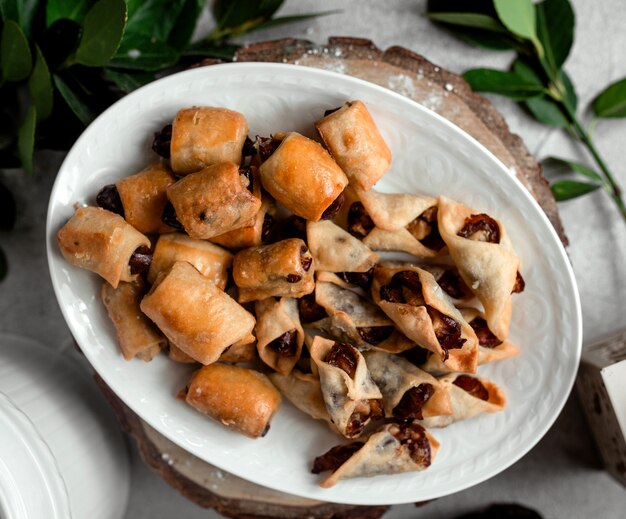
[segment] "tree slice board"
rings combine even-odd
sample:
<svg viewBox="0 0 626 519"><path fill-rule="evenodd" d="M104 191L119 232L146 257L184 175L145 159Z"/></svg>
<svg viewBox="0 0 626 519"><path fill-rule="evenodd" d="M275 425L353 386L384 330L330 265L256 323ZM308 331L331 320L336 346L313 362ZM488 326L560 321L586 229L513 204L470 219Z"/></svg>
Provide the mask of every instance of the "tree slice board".
<svg viewBox="0 0 626 519"><path fill-rule="evenodd" d="M474 93L464 79L430 62L422 56L402 47L392 47L383 51L365 38L329 38L328 44L319 46L305 40L287 39L250 44L236 52L235 61L257 61L287 63L329 70L354 76L386 87L410 98L435 111L467 132L484 145L508 167L513 169L516 175L544 210L565 245L567 241L555 202L539 163L530 154L520 137L510 132L504 119L488 100ZM215 509L224 516L239 519L299 519L304 516L313 519L375 519L381 517L389 506L363 507L320 502L283 493L260 486L227 473L191 455L164 437L143 421L115 396L102 380L96 377L98 383L118 417L122 426L135 440L144 461L156 470L167 483L200 506ZM196 66L214 65L219 60L207 59Z"/></svg>

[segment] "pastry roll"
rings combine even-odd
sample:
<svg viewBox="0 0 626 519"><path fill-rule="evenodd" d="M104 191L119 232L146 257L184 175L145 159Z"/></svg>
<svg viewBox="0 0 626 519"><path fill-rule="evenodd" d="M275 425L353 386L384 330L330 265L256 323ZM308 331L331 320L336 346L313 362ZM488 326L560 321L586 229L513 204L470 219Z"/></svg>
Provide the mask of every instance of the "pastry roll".
<svg viewBox="0 0 626 519"><path fill-rule="evenodd" d="M173 344L169 343L169 348L168 357L172 360L179 363L190 364L197 363L197 361L192 357L188 355L182 350Z"/></svg>
<svg viewBox="0 0 626 519"><path fill-rule="evenodd" d="M325 220L317 222L307 222L306 226L307 232L307 242L312 254L316 261L316 270L334 272L368 272L378 261L379 257L360 241L330 221Z"/></svg>
<svg viewBox="0 0 626 519"><path fill-rule="evenodd" d="M312 255L302 239L292 238L268 245L246 249L236 254L233 261L233 278L239 289L239 302L244 302L264 299L271 296L280 297L292 297L296 298L311 293L315 286L313 273L315 268Z"/></svg>
<svg viewBox="0 0 626 519"><path fill-rule="evenodd" d="M167 345L167 340L144 314L140 311L140 301L144 294L142 283L133 283L121 282L115 289L108 283L103 283L101 291L101 298L114 325L117 333L118 343L125 359L129 360L136 357L148 362Z"/></svg>
<svg viewBox="0 0 626 519"><path fill-rule="evenodd" d="M224 350L218 360L221 362L237 363L250 362L256 359L257 353L256 339L252 336L249 336L233 344Z"/></svg>
<svg viewBox="0 0 626 519"><path fill-rule="evenodd" d="M214 165L186 176L167 189L167 195L174 209L176 217L191 237L201 239L208 239L234 229L250 225L254 220L261 206L261 200L252 194L250 187L252 178L248 171L240 171L236 164L228 162Z"/></svg>
<svg viewBox="0 0 626 519"><path fill-rule="evenodd" d="M429 209L437 205L437 199L429 196L423 195L404 193L383 193L373 190L366 191L357 191L358 197L367 213L377 228L388 231L395 231L406 227L417 219Z"/></svg>
<svg viewBox="0 0 626 519"><path fill-rule="evenodd" d="M509 341L502 341L495 336L489 329L483 313L474 308L460 308L459 310L464 318L473 329L479 341L478 356L478 365L481 365L511 357L519 353L519 349ZM433 354L429 356L427 360L421 367L428 372L437 373L448 373L450 370L441 360L438 356Z"/></svg>
<svg viewBox="0 0 626 519"><path fill-rule="evenodd" d="M170 158L172 169L179 175L184 175L201 170L211 165L227 162L241 163L243 146L248 133L248 126L245 117L240 113L223 108L211 107L193 107L178 111L173 123L170 150Z"/></svg>
<svg viewBox="0 0 626 519"><path fill-rule="evenodd" d="M478 354L478 341L474 332L436 282L433 276L424 270L411 265L391 267L379 265L375 268L372 295L374 300L408 338L413 340L420 346L436 353L451 371L475 372Z"/></svg>
<svg viewBox="0 0 626 519"><path fill-rule="evenodd" d="M400 356L379 351L371 351L364 354L371 375L374 381L380 389L383 396L383 406L386 418L392 417L398 421L405 421L420 420L432 416L451 415L452 411L449 394L436 378L415 366L407 360Z"/></svg>
<svg viewBox="0 0 626 519"><path fill-rule="evenodd" d="M351 184L361 190L369 190L388 170L391 163L391 153L380 133L365 104L358 100L345 103L342 107L316 122L316 127L330 153L348 177Z"/></svg>
<svg viewBox="0 0 626 519"><path fill-rule="evenodd" d="M360 352L354 347L348 344L336 342L317 336L313 341L310 350L311 357L318 369L322 393L329 416L338 432L348 438L355 438L361 435L366 425L371 421L382 417L382 394L372 379L368 371L365 360Z"/></svg>
<svg viewBox="0 0 626 519"><path fill-rule="evenodd" d="M293 369L287 376L279 373L270 373L268 376L272 382L289 401L298 409L308 415L317 420L323 420L330 423L330 417L325 405L321 390L321 386L319 378L311 373L304 373L297 369Z"/></svg>
<svg viewBox="0 0 626 519"><path fill-rule="evenodd" d="M304 341L304 334L298 314L298 304L295 299L283 297L279 300L268 298L255 303L257 347L260 358L266 364L283 375L288 375L299 359Z"/></svg>
<svg viewBox="0 0 626 519"><path fill-rule="evenodd" d="M297 133L288 133L274 153L261 165L260 170L263 187L279 202L293 213L308 220L317 221L323 218L332 218L342 203L339 197L348 183L346 175L328 153L320 144Z"/></svg>
<svg viewBox="0 0 626 519"><path fill-rule="evenodd" d="M487 322L491 331L501 340L507 339L512 309L512 292L523 290L523 280L519 274L520 262L502 223L485 214L481 214L473 210L442 196L439 201L439 229L462 278L474 293L484 307Z"/></svg>
<svg viewBox="0 0 626 519"><path fill-rule="evenodd" d="M168 201L167 196L167 188L176 182L173 174L164 163L154 163L137 174L121 179L115 184L121 200L126 221L143 234L172 232L174 229L164 223L161 218L165 207Z"/></svg>
<svg viewBox="0 0 626 519"><path fill-rule="evenodd" d="M71 219L57 232L57 240L63 256L72 265L97 273L116 288L120 281L133 281L143 269L141 262L136 261L142 255L150 255L150 240L125 221L122 217L107 210L95 207L78 207Z"/></svg>
<svg viewBox="0 0 626 519"><path fill-rule="evenodd" d="M220 235L212 237L210 241L230 249L240 250L245 248L258 246L267 241L271 235L276 223L276 207L269 195L265 194L262 199L262 205L251 225L232 230Z"/></svg>
<svg viewBox="0 0 626 519"><path fill-rule="evenodd" d="M227 347L250 336L255 324L254 317L207 278L201 274L188 262L176 262L169 271L161 272L157 278L151 290L141 302L141 310L154 322L170 341L194 359L203 364L210 364L216 361Z"/></svg>
<svg viewBox="0 0 626 519"><path fill-rule="evenodd" d="M179 396L198 411L220 422L227 427L251 438L263 437L268 432L271 419L278 409L281 401L280 394L265 375L247 368L216 363L202 368L194 373L188 385Z"/></svg>
<svg viewBox="0 0 626 519"><path fill-rule="evenodd" d="M153 284L159 273L168 269L178 261L185 261L191 264L202 274L223 290L228 282L228 270L232 264L232 254L218 246L204 240L193 239L181 233L173 233L160 236L155 247L152 260L148 274L148 281Z"/></svg>
<svg viewBox="0 0 626 519"><path fill-rule="evenodd" d="M326 310L328 317L309 325L323 330L340 341L349 342L362 351L368 350L375 346L385 349L387 344L393 349L407 349L413 347L414 343L410 341L395 329L392 321L376 306L349 289L345 289L333 283L318 281L315 290L316 303ZM405 344L404 348L398 344Z"/></svg>
<svg viewBox="0 0 626 519"><path fill-rule="evenodd" d="M414 422L409 424L385 424L369 437L366 442L354 442L350 444L337 446L315 460L312 471L316 474L330 470L332 474L319 485L325 489L334 486L339 480L357 477L369 477L378 475L393 474L412 471L422 471L429 467L434 460L439 448L439 442L427 431L420 425Z"/></svg>
<svg viewBox="0 0 626 519"><path fill-rule="evenodd" d="M458 421L468 419L483 413L491 413L500 411L506 406L506 398L501 388L494 383L484 378L465 374L451 373L439 379L440 383L449 393L452 410L452 414L448 416L437 416L426 418L420 422L426 427L445 427L450 424Z"/></svg>

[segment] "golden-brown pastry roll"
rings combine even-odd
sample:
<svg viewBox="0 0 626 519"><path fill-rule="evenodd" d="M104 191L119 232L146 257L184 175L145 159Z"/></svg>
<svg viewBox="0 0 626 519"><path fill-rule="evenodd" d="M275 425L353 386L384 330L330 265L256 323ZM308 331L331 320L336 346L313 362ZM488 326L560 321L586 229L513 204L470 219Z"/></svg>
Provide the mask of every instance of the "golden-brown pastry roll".
<svg viewBox="0 0 626 519"><path fill-rule="evenodd" d="M466 207L445 197L441 196L439 200L438 220L440 233L445 242L462 278L483 305L490 330L501 340L507 339L512 309L512 292L523 290L523 280L519 273L520 261L515 252L509 237L502 223L485 214Z"/></svg>
<svg viewBox="0 0 626 519"><path fill-rule="evenodd" d="M320 144L297 133L288 133L274 153L261 165L260 170L263 186L274 198L292 212L308 220L317 221L323 218L331 218L342 203L338 199L348 183L346 175L328 153Z"/></svg>
<svg viewBox="0 0 626 519"><path fill-rule="evenodd" d="M363 356L355 347L345 343L341 343L316 336L310 348L311 357L318 369L322 393L328 413L337 431L348 438L355 438L361 435L365 427L370 421L382 418L382 394L372 379Z"/></svg>
<svg viewBox="0 0 626 519"><path fill-rule="evenodd" d="M108 314L116 329L118 341L123 356L127 360L137 357L145 361L149 361L167 345L167 340L144 314L140 311L140 302L144 294L142 283L133 283L122 282L114 289L109 283L103 283L101 290L101 298L107 310Z"/></svg>
<svg viewBox="0 0 626 519"><path fill-rule="evenodd" d="M281 400L280 393L265 375L247 368L216 363L202 368L194 373L188 385L179 396L195 409L228 427L251 438L257 438L265 435L269 430L271 418L279 408Z"/></svg>
<svg viewBox="0 0 626 519"><path fill-rule="evenodd" d="M276 223L276 207L273 200L265 193L262 198L262 205L251 225L232 230L220 235L212 237L210 241L230 249L240 250L245 248L259 246L267 241L271 235Z"/></svg>
<svg viewBox="0 0 626 519"><path fill-rule="evenodd" d="M311 373L304 373L298 369L294 369L287 375L283 375L279 373L270 373L268 376L272 382L280 391L296 408L308 415L317 420L323 420L330 423L330 417L326 408L322 394L320 382L319 378Z"/></svg>
<svg viewBox="0 0 626 519"><path fill-rule="evenodd" d="M391 152L386 144L379 131L365 104L358 100L345 103L342 107L316 122L316 128L333 157L349 178L351 185L361 190L369 190L388 170L391 163Z"/></svg>
<svg viewBox="0 0 626 519"><path fill-rule="evenodd" d="M107 210L95 207L78 207L72 217L57 233L57 240L63 256L70 264L99 274L115 288L120 281L132 281L137 279L137 271L134 262L135 254L149 254L150 240L125 221L122 217Z"/></svg>
<svg viewBox="0 0 626 519"><path fill-rule="evenodd" d="M249 188L251 180L247 171L240 171L236 164L229 162L210 166L205 169L185 176L167 189L167 195L174 208L176 217L191 237L201 239L208 239L234 229L250 225L254 220L261 206L261 200L252 194Z"/></svg>
<svg viewBox="0 0 626 519"><path fill-rule="evenodd" d="M425 427L444 427L455 422L468 419L483 413L491 413L503 410L506 404L506 398L501 388L494 383L484 378L473 375L451 373L439 379L443 387L447 389L450 397L452 411L452 415L430 417L420 421Z"/></svg>
<svg viewBox="0 0 626 519"><path fill-rule="evenodd" d="M291 238L268 245L246 249L236 254L233 261L233 278L239 289L239 302L244 302L264 299L268 297L292 297L296 298L311 293L315 286L313 273L315 269L313 257L303 240L296 238Z"/></svg>
<svg viewBox="0 0 626 519"><path fill-rule="evenodd" d="M420 346L436 353L451 371L475 372L478 358L478 340L473 330L454 306L448 297L439 286L431 274L417 267L410 265L389 267L384 265L379 265L375 268L372 286L372 296L374 300L408 338L414 341Z"/></svg>
<svg viewBox="0 0 626 519"><path fill-rule="evenodd" d="M311 472L317 474L330 470L332 474L319 485L324 488L332 487L340 480L358 477L370 477L378 475L393 474L412 471L421 471L427 469L434 460L441 444L420 425L414 422L409 424L387 424L382 426L363 443L359 441L334 447L323 455L316 458Z"/></svg>
<svg viewBox="0 0 626 519"><path fill-rule="evenodd" d="M304 341L304 332L300 323L297 300L291 298L283 297L278 300L270 298L255 302L257 347L260 358L266 364L283 375L288 375L299 359Z"/></svg>
<svg viewBox="0 0 626 519"><path fill-rule="evenodd" d="M392 417L398 421L411 421L416 419L420 420L431 416L452 415L452 410L448 393L435 377L417 367L401 356L380 351L371 351L364 354L369 371L374 381L380 389L383 396L383 406L386 418Z"/></svg>
<svg viewBox="0 0 626 519"><path fill-rule="evenodd" d="M474 308L460 308L459 310L464 318L473 329L479 341L478 356L478 365L481 365L505 359L518 354L520 349L507 340L502 341L495 336L489 329L483 313ZM448 373L450 370L441 360L439 356L434 354L429 356L427 360L421 367L425 370L432 373Z"/></svg>
<svg viewBox="0 0 626 519"><path fill-rule="evenodd" d="M240 113L223 108L211 107L193 107L178 111L173 123L170 150L170 159L173 171L180 175L184 175L201 170L211 165L227 162L232 162L237 164L241 163L243 145L248 134L248 126L245 117Z"/></svg>
<svg viewBox="0 0 626 519"><path fill-rule="evenodd" d="M247 337L230 346L223 352L218 360L221 362L237 363L250 362L257 358L257 353L256 340L250 340L250 337Z"/></svg>
<svg viewBox="0 0 626 519"><path fill-rule="evenodd" d="M410 341L395 329L392 321L376 306L349 289L345 289L333 283L318 280L315 292L316 303L326 310L328 317L309 324L309 326L323 330L338 340L350 343L362 351L368 350L375 346L385 349L387 345L393 344L392 348L407 349L413 347L414 343ZM399 344L405 344L404 348Z"/></svg>
<svg viewBox="0 0 626 519"><path fill-rule="evenodd" d="M169 271L160 272L151 290L141 302L141 309L159 328L171 342L202 364L209 364L216 361L227 347L250 336L255 324L254 317L207 278L201 274L188 262L176 262Z"/></svg>
<svg viewBox="0 0 626 519"><path fill-rule="evenodd" d="M232 265L232 253L208 241L195 239L181 233L173 233L160 236L155 246L153 257L148 274L148 281L153 284L159 273L168 269L178 261L185 261L191 264L202 274L216 284L219 288L224 289L228 280L228 270Z"/></svg>
<svg viewBox="0 0 626 519"><path fill-rule="evenodd" d="M371 269L378 261L379 257L360 241L329 220L315 222L307 222L306 226L307 232L307 242L312 254L316 261L316 270L334 272L365 272Z"/></svg>
<svg viewBox="0 0 626 519"><path fill-rule="evenodd" d="M167 196L167 188L176 182L174 175L164 163L159 162L151 165L140 172L117 181L115 185L120 197L124 211L124 219L139 231L143 233L160 233L171 232L175 229L163 223L161 218L165 207L168 201Z"/></svg>

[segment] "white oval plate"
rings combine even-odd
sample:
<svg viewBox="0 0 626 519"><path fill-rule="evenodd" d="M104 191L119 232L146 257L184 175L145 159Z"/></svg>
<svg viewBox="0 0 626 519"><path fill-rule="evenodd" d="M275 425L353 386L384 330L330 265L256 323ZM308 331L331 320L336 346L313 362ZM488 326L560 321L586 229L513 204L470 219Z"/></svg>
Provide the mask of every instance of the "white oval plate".
<svg viewBox="0 0 626 519"><path fill-rule="evenodd" d="M238 476L274 489L318 500L365 505L406 503L436 498L468 488L504 470L533 447L554 422L571 391L581 352L581 325L580 304L571 267L560 241L541 209L511 173L479 143L440 116L391 91L354 78L310 68L276 64L244 63L206 67L184 72L154 82L121 99L90 125L72 148L58 174L50 199L47 224L48 261L55 292L67 323L86 356L102 378L129 407L163 435L200 458ZM294 130L313 136L313 123L325 111L353 98L365 101L394 155L391 169L376 187L383 191L421 192L432 195L444 194L503 220L523 263L522 273L527 283L525 293L515 296L510 339L523 350L519 356L478 370L505 388L509 404L503 412L479 417L433 433L442 445L433 466L423 472L342 481L330 490L318 487L321 477L310 473L313 459L341 441L322 423L313 421L285 401L272 422L270 433L262 439L249 440L208 419L175 398L189 376L190 368L170 362L163 354L149 363L124 361L117 347L114 329L99 298L101 278L65 263L58 249L55 234L73 212L73 203L94 203L96 193L104 185L136 172L157 158L150 149L153 133L169 122L180 108L196 105L222 106L245 113L252 135Z"/></svg>

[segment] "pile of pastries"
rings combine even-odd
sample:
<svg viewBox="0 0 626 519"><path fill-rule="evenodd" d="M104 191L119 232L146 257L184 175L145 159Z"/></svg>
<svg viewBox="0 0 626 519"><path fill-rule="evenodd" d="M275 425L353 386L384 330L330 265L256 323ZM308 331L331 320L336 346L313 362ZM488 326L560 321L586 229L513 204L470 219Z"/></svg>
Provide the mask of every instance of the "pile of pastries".
<svg viewBox="0 0 626 519"><path fill-rule="evenodd" d="M212 106L180 109L172 123L155 133L153 149L160 157L143 170L100 189L94 206L76 206L75 213L56 235L62 255L73 265L95 272L104 279L100 295L116 330L122 356L148 361L164 350L173 362L193 363L199 366L177 396L204 414L253 439L265 435L283 397L313 419L320 420L348 441L315 458L312 472L331 472L320 484L327 488L344 478L423 470L433 462L440 445L428 430L505 408L505 396L500 386L476 374L477 366L514 356L519 350L507 340L514 293L524 290L519 261L501 221L442 196L379 193L372 186L390 169L391 153L364 103L352 101L326 113L314 124L321 142L293 132L250 139L246 117L235 111ZM403 252L413 257L411 262L382 261L379 251Z"/></svg>

